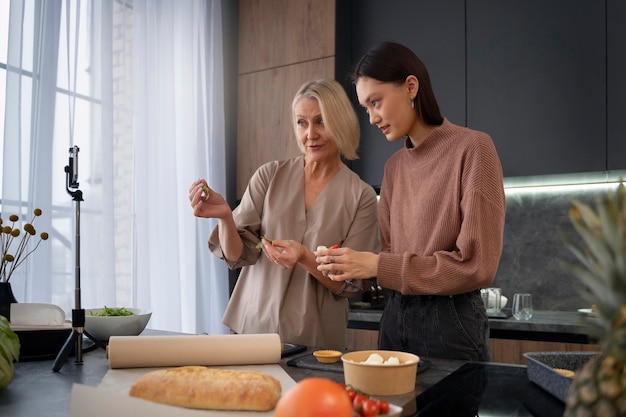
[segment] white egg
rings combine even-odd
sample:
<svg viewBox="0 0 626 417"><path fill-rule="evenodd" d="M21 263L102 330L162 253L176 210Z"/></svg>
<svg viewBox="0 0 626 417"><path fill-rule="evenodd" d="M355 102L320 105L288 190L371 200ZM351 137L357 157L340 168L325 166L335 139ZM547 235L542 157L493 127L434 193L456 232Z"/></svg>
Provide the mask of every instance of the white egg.
<svg viewBox="0 0 626 417"><path fill-rule="evenodd" d="M325 246L321 245L317 247L316 251L325 250L328 248Z"/></svg>
<svg viewBox="0 0 626 417"><path fill-rule="evenodd" d="M363 363L372 364L382 364L384 363L384 359L383 358L380 354L376 353L371 353L373 354L370 354L366 361Z"/></svg>
<svg viewBox="0 0 626 417"><path fill-rule="evenodd" d="M400 364L400 360L396 357L394 356L390 356L385 362L385 364L395 365L399 365Z"/></svg>

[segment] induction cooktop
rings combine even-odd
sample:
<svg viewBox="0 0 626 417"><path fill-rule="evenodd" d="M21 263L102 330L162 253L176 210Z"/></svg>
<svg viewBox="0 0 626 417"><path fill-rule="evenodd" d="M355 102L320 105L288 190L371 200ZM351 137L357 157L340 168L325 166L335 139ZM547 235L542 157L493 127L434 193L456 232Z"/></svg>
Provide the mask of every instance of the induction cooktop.
<svg viewBox="0 0 626 417"><path fill-rule="evenodd" d="M416 417L473 417L477 416L486 417L562 417L564 410L564 403L532 382L528 380L526 366L477 363L467 363L416 397L415 401Z"/></svg>

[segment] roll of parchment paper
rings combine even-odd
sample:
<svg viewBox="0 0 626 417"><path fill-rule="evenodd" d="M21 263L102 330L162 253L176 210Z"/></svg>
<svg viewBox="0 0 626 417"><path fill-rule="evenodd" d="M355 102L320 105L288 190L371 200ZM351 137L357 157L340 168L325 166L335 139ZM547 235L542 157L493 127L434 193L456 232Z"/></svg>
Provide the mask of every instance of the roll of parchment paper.
<svg viewBox="0 0 626 417"><path fill-rule="evenodd" d="M191 365L238 365L271 364L279 363L282 351L282 343L278 334L229 334L227 335L189 335L155 336L112 336L109 341L107 352L110 368L169 367Z"/></svg>

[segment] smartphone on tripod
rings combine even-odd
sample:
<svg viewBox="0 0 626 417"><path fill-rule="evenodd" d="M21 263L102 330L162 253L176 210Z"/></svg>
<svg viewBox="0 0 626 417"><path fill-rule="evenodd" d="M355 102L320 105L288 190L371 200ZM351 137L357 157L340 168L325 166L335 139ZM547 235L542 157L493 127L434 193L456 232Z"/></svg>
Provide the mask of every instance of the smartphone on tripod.
<svg viewBox="0 0 626 417"><path fill-rule="evenodd" d="M67 359L73 347L75 356L75 364L82 364L83 342L83 334L91 340L98 346L107 349L103 345L84 330L85 318L85 311L81 305L80 261L80 202L83 201L82 192L79 188L78 175L78 154L79 150L78 146L74 146L69 149L69 160L68 164L65 168L66 178L66 190L72 197L75 203L76 212L75 223L76 221L75 229L76 233L75 238L75 307L72 311L72 331L57 356L53 364L52 370L56 372L59 371Z"/></svg>

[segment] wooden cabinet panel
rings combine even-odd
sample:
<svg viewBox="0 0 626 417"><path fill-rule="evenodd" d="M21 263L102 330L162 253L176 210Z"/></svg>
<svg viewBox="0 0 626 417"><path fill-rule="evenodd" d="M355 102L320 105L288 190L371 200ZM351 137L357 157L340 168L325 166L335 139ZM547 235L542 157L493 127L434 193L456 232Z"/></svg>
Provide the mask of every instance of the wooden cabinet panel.
<svg viewBox="0 0 626 417"><path fill-rule="evenodd" d="M335 55L335 0L239 0L239 74L262 70Z"/></svg>
<svg viewBox="0 0 626 417"><path fill-rule="evenodd" d="M291 105L293 97L302 83L308 80L324 77L334 78L335 65L334 56L298 64L239 76L239 90L237 132L237 197L241 198L251 176L260 165L268 161L286 159L300 154L294 132L291 111Z"/></svg>
<svg viewBox="0 0 626 417"><path fill-rule="evenodd" d="M253 172L262 164L269 161L289 158L300 153L294 136L291 113L291 101L299 86L307 80L323 77L335 78L335 50L336 0L239 0L238 88L236 193L237 199L241 197Z"/></svg>
<svg viewBox="0 0 626 417"><path fill-rule="evenodd" d="M467 126L488 132L493 138L502 161L505 177L606 170L606 46L605 3L592 0L555 0L548 2L530 2L526 0L476 0L467 3Z"/></svg>
<svg viewBox="0 0 626 417"><path fill-rule="evenodd" d="M378 330L371 330L355 329L347 328L347 347L348 351L361 350L374 350L378 348Z"/></svg>

